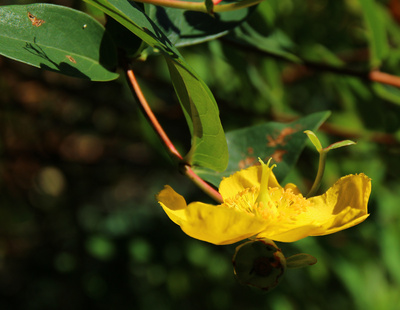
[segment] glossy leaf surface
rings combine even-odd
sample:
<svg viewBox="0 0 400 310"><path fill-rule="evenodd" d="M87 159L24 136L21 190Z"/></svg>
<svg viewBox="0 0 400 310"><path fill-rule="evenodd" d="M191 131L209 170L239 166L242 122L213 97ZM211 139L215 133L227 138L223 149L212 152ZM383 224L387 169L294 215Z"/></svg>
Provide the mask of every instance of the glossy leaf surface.
<svg viewBox="0 0 400 310"><path fill-rule="evenodd" d="M200 83L198 79L180 65L168 59L167 61L174 86L180 100L185 115L190 115L192 127L190 128L192 133L192 145L194 146L187 156L187 160L195 165L206 167L212 164L216 170L222 171L225 167L225 163L228 158L223 156L218 158L215 154L227 154L227 146L225 141L222 141L224 134L219 118L218 109L211 93L208 88L204 83Z"/></svg>
<svg viewBox="0 0 400 310"><path fill-rule="evenodd" d="M17 5L0 7L0 54L13 59L41 68L58 72L66 75L98 81L104 81L116 79L119 75L113 71L117 63L116 50L113 42L101 24L88 15L79 11L62 6L47 4L34 4L32 5Z"/></svg>
<svg viewBox="0 0 400 310"><path fill-rule="evenodd" d="M146 12L148 15L167 36L172 43L176 46L192 45L216 38L227 34L229 30L233 29L247 19L254 11L255 7L251 7L222 13L214 13L213 16L205 13L162 7L160 6L146 5ZM221 4L230 3L226 1L222 1ZM197 0L196 2L204 2L204 0Z"/></svg>
<svg viewBox="0 0 400 310"><path fill-rule="evenodd" d="M201 166L218 171L222 171L226 168L228 161L228 151L225 136L219 118L218 108L214 98L207 86L187 63L176 48L169 40L163 32L136 4L121 0L112 0L108 1L100 0L84 0L97 7L120 23L152 47L157 49L163 54L167 61L173 83L187 121L192 137L192 144L191 149L186 157L187 161L194 166Z"/></svg>
<svg viewBox="0 0 400 310"><path fill-rule="evenodd" d="M316 130L329 116L330 112L318 112L300 119L288 124L284 123L271 122L250 127L233 131L227 133L227 137L229 153L229 161L228 168L222 173L214 173L201 168L195 170L202 178L218 187L222 177L226 177L240 170L249 167L258 163L258 157L265 161L272 157L273 161L278 166L273 170L279 182L282 181L296 162L308 139L304 131L309 129Z"/></svg>

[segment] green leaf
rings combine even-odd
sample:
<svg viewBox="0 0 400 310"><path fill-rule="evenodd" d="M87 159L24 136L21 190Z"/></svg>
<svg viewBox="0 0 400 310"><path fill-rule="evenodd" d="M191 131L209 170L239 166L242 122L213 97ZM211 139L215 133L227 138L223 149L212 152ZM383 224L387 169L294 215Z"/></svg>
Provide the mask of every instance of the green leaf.
<svg viewBox="0 0 400 310"><path fill-rule="evenodd" d="M378 6L375 0L359 0L360 2L365 19L367 27L369 31L369 37L371 53L370 59L370 63L372 67L376 67L380 65L383 59L388 56L389 52L389 47L387 35L385 27L385 23L384 16Z"/></svg>
<svg viewBox="0 0 400 310"><path fill-rule="evenodd" d="M377 95L381 98L395 104L400 105L400 92L399 88L389 85L387 85L379 83L372 83L372 88Z"/></svg>
<svg viewBox="0 0 400 310"><path fill-rule="evenodd" d="M254 29L251 25L247 23L243 23L243 24L235 28L229 36L227 36L227 39L236 43L257 48L258 50L266 52L283 58L291 62L302 63L302 60L289 50L293 48L294 43L290 39L284 32L279 29L276 29L267 36L261 34Z"/></svg>
<svg viewBox="0 0 400 310"><path fill-rule="evenodd" d="M155 24L134 2L130 2L126 0L83 0L86 2L96 7L120 23L152 47L157 49L164 54L180 59L181 57L179 53L166 36Z"/></svg>
<svg viewBox="0 0 400 310"><path fill-rule="evenodd" d="M170 72L174 87L177 93L185 115L187 119L190 118L191 122L189 122L192 136L192 147L186 158L189 162L202 167L209 167L212 162L212 168L218 171L222 171L226 168L228 160L228 150L223 129L220 123L218 109L213 96L207 86L200 80L189 72L182 66L174 62L167 58L167 62Z"/></svg>
<svg viewBox="0 0 400 310"><path fill-rule="evenodd" d="M295 43L280 29L273 23L276 18L276 7L268 1L264 1L259 4L248 20L237 27L226 37L226 39L235 43L255 48L259 50L273 55L278 56L291 62L302 63L301 59L291 52L296 49Z"/></svg>
<svg viewBox="0 0 400 310"><path fill-rule="evenodd" d="M353 141L349 140L344 140L342 141L336 142L330 145L323 150L326 151L326 152L331 150L347 146L353 145L357 144Z"/></svg>
<svg viewBox="0 0 400 310"><path fill-rule="evenodd" d="M220 37L227 34L229 30L234 28L246 20L255 9L255 7L251 7L243 9L220 13L214 13L212 17L208 14L200 12L188 11L179 9L169 8L151 5L145 5L146 13L167 36L170 41L177 47L197 44L202 42ZM204 0L200 0L199 2L204 2Z"/></svg>
<svg viewBox="0 0 400 310"><path fill-rule="evenodd" d="M315 133L310 130L307 130L303 132L306 134L312 143L315 147L318 152L321 152L322 148L322 146L318 138L315 134Z"/></svg>
<svg viewBox="0 0 400 310"><path fill-rule="evenodd" d="M0 7L0 54L13 59L33 66L58 72L66 75L98 81L104 81L116 79L119 75L112 71L117 65L116 48L111 38L105 31L103 26L87 14L66 7L49 4L33 4L31 5L16 5Z"/></svg>
<svg viewBox="0 0 400 310"><path fill-rule="evenodd" d="M213 14L214 4L212 0L204 0L205 5L208 13L211 14Z"/></svg>
<svg viewBox="0 0 400 310"><path fill-rule="evenodd" d="M154 48L157 48L164 56L167 62L173 84L185 115L192 137L192 146L186 158L191 165L200 166L219 171L223 171L226 167L228 162L228 151L224 132L220 121L218 108L214 98L207 86L189 66L176 48L169 40L163 32L157 26L136 4L121 0L84 0L97 7L123 25L148 44Z"/></svg>
<svg viewBox="0 0 400 310"><path fill-rule="evenodd" d="M286 262L287 268L292 269L301 268L316 264L317 263L317 259L316 258L309 254L304 253L300 253L286 258Z"/></svg>
<svg viewBox="0 0 400 310"><path fill-rule="evenodd" d="M356 144L354 141L349 140L345 140L337 142L334 143L325 148L323 148L318 138L315 133L310 130L303 131L308 137L319 153L323 152L327 153L331 150L339 148Z"/></svg>
<svg viewBox="0 0 400 310"><path fill-rule="evenodd" d="M274 170L275 175L280 182L284 179L296 162L308 139L304 131L310 129L315 131L328 117L331 112L318 112L287 124L283 123L271 122L229 132L226 135L228 143L229 157L228 168L222 173L217 173L204 169L195 168L194 171L205 180L217 186L218 186L223 177L227 177L237 171L248 167L258 163L258 157L265 161L272 157L277 166Z"/></svg>
<svg viewBox="0 0 400 310"><path fill-rule="evenodd" d="M310 62L325 64L332 66L339 67L345 67L345 62L341 59L333 52L326 47L318 43L315 44L312 44L300 47L299 48L299 54L301 58Z"/></svg>
<svg viewBox="0 0 400 310"><path fill-rule="evenodd" d="M111 18L108 18L105 27L109 34L112 36L113 40L119 49L124 52L127 57L133 59L141 55L143 49L147 48L149 46L145 43L138 37L125 27L115 20Z"/></svg>

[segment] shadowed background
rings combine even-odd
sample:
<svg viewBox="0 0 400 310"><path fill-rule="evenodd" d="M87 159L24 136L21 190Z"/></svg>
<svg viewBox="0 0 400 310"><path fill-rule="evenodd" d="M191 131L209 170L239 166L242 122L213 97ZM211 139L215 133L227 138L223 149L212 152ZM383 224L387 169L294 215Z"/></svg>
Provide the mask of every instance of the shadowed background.
<svg viewBox="0 0 400 310"><path fill-rule="evenodd" d="M168 183L188 200L211 201L180 175L142 116L122 78L114 82L98 83L65 77L52 72L43 71L0 57L0 308L5 309L222 309L385 309L396 309L400 301L400 218L399 197L399 105L376 96L369 83L357 77L310 70L232 44L223 39L183 49L183 54L212 90L220 107L222 123L226 131L269 121L287 121L319 111L332 110L332 115L318 133L324 145L346 139L356 140L358 145L333 151L329 155L321 191L325 190L343 175L362 172L372 178L371 216L359 226L329 236L308 238L292 244L278 244L286 256L303 251L317 257L319 263L306 269L289 270L283 282L273 291L265 295L240 285L234 280L231 260L235 246L216 246L189 238L167 218L153 196ZM276 25L287 32L303 49L317 50L315 42L358 61L363 60L365 48L358 32L360 21L353 18L352 1L309 1L301 4L286 0L281 5ZM189 139L183 115L176 100L162 60L156 57L135 66L145 94L166 130L180 150L188 149ZM285 180L295 182L305 192L311 187L319 159L310 145L302 154L295 170ZM400 76L398 55L394 53L382 68ZM85 6L79 1L51 1L84 10ZM0 1L2 6L11 1Z"/></svg>

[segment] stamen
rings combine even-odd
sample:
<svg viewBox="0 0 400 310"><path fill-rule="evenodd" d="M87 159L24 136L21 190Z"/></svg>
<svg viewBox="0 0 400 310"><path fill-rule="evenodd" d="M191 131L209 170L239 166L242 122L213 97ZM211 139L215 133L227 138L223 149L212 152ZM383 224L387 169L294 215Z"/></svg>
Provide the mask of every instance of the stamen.
<svg viewBox="0 0 400 310"><path fill-rule="evenodd" d="M253 188L248 188L239 193L232 198L229 198L224 201L224 203L228 208L232 208L252 214L254 214L254 207L256 203L256 197L259 191L259 189L255 187L251 187Z"/></svg>
<svg viewBox="0 0 400 310"><path fill-rule="evenodd" d="M253 215L264 219L277 221L281 220L290 221L295 221L297 216L306 211L309 206L311 206L311 202L307 200L300 194L295 194L291 188L284 189L279 187L263 189L268 197L268 200L258 201L258 197L260 196L260 189L257 187L252 187L244 190L233 197L229 198L224 201L224 206L230 208L236 209L238 211Z"/></svg>

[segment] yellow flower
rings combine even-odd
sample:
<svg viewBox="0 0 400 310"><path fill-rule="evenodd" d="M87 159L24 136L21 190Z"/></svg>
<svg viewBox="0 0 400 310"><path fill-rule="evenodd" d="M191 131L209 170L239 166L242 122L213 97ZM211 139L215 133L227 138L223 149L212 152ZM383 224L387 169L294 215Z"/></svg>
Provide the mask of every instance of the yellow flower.
<svg viewBox="0 0 400 310"><path fill-rule="evenodd" d="M330 234L357 225L368 217L367 205L371 190L371 181L365 174L351 175L340 178L325 194L306 199L294 184L288 184L284 187L280 186L268 164L261 163L261 165L251 167L240 171L221 181L219 191L223 199L223 203L219 205L213 205L200 202L193 202L188 205L183 197L177 193L168 185L157 195L157 199L171 220L181 227L186 234L194 238L215 244L232 244L250 237L265 238L282 242L293 242L308 236L316 236Z"/></svg>

